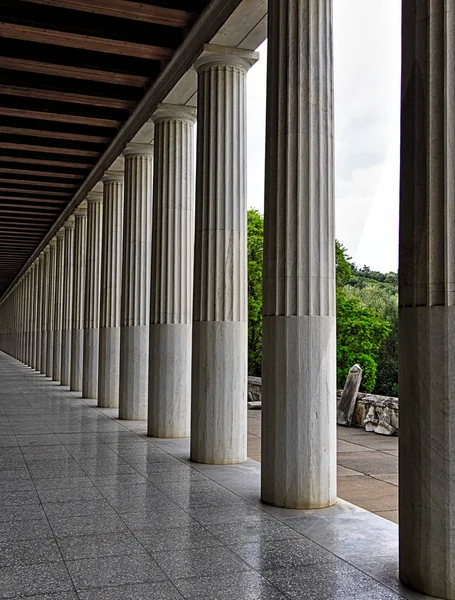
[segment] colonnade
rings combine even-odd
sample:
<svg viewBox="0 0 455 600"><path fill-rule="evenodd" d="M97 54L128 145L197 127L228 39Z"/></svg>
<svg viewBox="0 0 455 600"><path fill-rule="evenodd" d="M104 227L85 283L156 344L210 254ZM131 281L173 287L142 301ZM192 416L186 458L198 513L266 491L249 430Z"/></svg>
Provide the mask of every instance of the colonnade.
<svg viewBox="0 0 455 600"><path fill-rule="evenodd" d="M106 172L102 193L92 192L0 303L0 348L38 371L99 402L100 406L119 407L119 419L148 419L148 434L158 437L191 437L191 459L208 464L233 464L246 460L247 356L247 318L245 102L246 73L258 56L251 51L207 46L194 65L198 76L197 149L194 170L193 141L196 111L186 106L159 104L155 113L155 146L131 143L125 147L125 172ZM283 0L269 2L264 274L262 500L276 506L301 509L328 507L336 501L335 348L335 270L334 247L332 1ZM454 76L450 61L455 54L455 4L447 0L403 0L402 161L400 245L400 575L406 584L435 596L455 599L455 534L451 525L455 511L455 455L453 378L454 335L454 185Z"/></svg>

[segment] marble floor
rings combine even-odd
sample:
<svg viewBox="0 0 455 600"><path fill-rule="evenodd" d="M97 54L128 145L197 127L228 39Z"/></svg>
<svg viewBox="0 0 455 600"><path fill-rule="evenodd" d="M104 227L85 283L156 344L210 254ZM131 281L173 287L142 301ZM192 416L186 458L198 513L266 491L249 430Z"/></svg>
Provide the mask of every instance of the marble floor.
<svg viewBox="0 0 455 600"><path fill-rule="evenodd" d="M0 352L0 598L34 598L38 600L171 600L183 599L240 600L384 600L425 598L402 587L397 578L397 525L342 500L333 508L314 511L293 511L262 505L259 500L260 463L251 459L241 465L220 467L193 464L188 461L189 440L159 440L146 437L144 422L119 422L114 409L98 410L94 401L87 401Z"/></svg>
<svg viewBox="0 0 455 600"><path fill-rule="evenodd" d="M355 427L348 428L339 426L337 430L338 444L338 493L339 497L398 524L398 437L394 436L390 437L367 432L363 429ZM258 461L261 461L261 410L248 410L248 457Z"/></svg>

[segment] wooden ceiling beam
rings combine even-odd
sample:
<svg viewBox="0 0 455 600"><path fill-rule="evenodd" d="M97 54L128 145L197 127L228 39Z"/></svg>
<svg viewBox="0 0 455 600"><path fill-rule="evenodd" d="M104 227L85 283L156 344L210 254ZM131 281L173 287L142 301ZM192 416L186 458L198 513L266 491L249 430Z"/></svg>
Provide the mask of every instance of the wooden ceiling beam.
<svg viewBox="0 0 455 600"><path fill-rule="evenodd" d="M0 93L2 94L43 100L47 100L71 103L128 110L134 108L135 102L126 100L106 97L100 97L83 94L73 93L51 90L37 89L19 86L0 84Z"/></svg>
<svg viewBox="0 0 455 600"><path fill-rule="evenodd" d="M161 61L172 58L174 50L170 48L107 38L78 34L65 31L47 29L13 23L0 22L0 37L5 38L72 48L125 56L129 56L144 59Z"/></svg>
<svg viewBox="0 0 455 600"><path fill-rule="evenodd" d="M13 196L2 193L0 193L0 203L4 200L8 200L24 202L28 202L33 204L37 204L37 206L42 206L48 204L64 204L68 201L61 199L62 200L50 198L42 199L43 198L26 197L21 197ZM2 209L4 206L9 207L22 207L24 204L16 204L6 203L8 204L2 205Z"/></svg>
<svg viewBox="0 0 455 600"><path fill-rule="evenodd" d="M86 68L76 67L52 63L48 63L24 59L6 57L0 56L0 68L64 77L94 81L134 87L144 87L148 81L147 77Z"/></svg>
<svg viewBox="0 0 455 600"><path fill-rule="evenodd" d="M32 3L63 8L121 18L174 27L187 28L194 20L196 15L187 11L144 4L140 2L131 2L123 0L92 0L27 0Z"/></svg>
<svg viewBox="0 0 455 600"><path fill-rule="evenodd" d="M23 221L29 224L30 222L30 217L24 215L20 213L6 214L0 209L0 218L6 219L6 223L12 222L13 223L17 221L19 225ZM40 216L40 213L28 213L30 214L34 214L33 222L52 224L52 218Z"/></svg>
<svg viewBox="0 0 455 600"><path fill-rule="evenodd" d="M12 117L27 118L38 120L50 121L54 122L56 121L68 123L72 123L82 125L87 125L103 127L118 127L122 123L117 120L91 117L80 115L74 115L59 113L38 111L0 106L0 115Z"/></svg>
<svg viewBox="0 0 455 600"><path fill-rule="evenodd" d="M69 183L49 182L37 180L10 179L0 176L0 183L9 183L29 185L41 187L51 187L68 188L75 189L77 186L77 184Z"/></svg>
<svg viewBox="0 0 455 600"><path fill-rule="evenodd" d="M88 169L93 167L93 164L89 163L84 163L74 162L62 160L62 161L50 159L38 159L25 157L5 156L0 156L0 162L7 162L31 164L38 164L48 166L67 167L77 169Z"/></svg>
<svg viewBox="0 0 455 600"><path fill-rule="evenodd" d="M15 187L5 187L4 185L0 185L0 192L3 197L3 193L18 193L35 196L37 195L42 196L39 200L46 202L47 200L47 196L51 196L63 198L68 198L73 195L70 193L53 191L37 190L32 190Z"/></svg>
<svg viewBox="0 0 455 600"><path fill-rule="evenodd" d="M83 179L83 175L78 174L62 173L50 171L40 171L24 169L16 169L10 168L0 167L0 173L7 173L15 175L30 175L42 177L58 178L63 179L75 179L79 180ZM0 127L0 132L2 131L2 127ZM2 160L0 156L0 161Z"/></svg>
<svg viewBox="0 0 455 600"><path fill-rule="evenodd" d="M4 142L0 141L0 150L20 150L30 152L36 152L53 154L74 155L72 156L91 157L96 158L100 156L101 152L68 148L65 148L50 146L33 145L10 142ZM0 109L0 115L1 113L1 107Z"/></svg>
<svg viewBox="0 0 455 600"><path fill-rule="evenodd" d="M111 139L105 136L101 136L71 133L67 132L62 132L47 130L31 129L19 127L0 126L0 133L34 137L43 137L53 139L58 139L78 141L93 143L108 143Z"/></svg>

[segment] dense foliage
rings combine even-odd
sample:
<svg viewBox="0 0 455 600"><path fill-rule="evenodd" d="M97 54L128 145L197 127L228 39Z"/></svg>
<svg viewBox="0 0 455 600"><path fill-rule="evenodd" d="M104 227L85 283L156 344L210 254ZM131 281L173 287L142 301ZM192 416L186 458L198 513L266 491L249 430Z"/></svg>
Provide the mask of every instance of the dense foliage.
<svg viewBox="0 0 455 600"><path fill-rule="evenodd" d="M335 250L336 256L337 324L337 387L343 387L350 367L357 362L363 368L362 391L398 396L398 311L397 274L372 271L366 266L359 268L352 262L345 248L337 241ZM249 375L261 375L262 315L263 218L257 210L249 210L248 221L249 332Z"/></svg>

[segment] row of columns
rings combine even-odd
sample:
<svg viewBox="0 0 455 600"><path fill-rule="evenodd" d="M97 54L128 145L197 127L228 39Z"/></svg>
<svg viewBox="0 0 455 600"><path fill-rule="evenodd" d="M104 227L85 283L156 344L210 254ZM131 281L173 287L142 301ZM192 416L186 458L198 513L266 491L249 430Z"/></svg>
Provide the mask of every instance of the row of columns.
<svg viewBox="0 0 455 600"><path fill-rule="evenodd" d="M156 126L153 185L152 180L152 148L130 144L126 147L124 182L118 173L106 173L103 195L92 194L31 266L0 306L0 347L32 367L109 406L119 406L120 419L147 419L150 436L191 436L191 459L214 464L242 462L246 457L247 310L245 168L245 76L256 56L236 49L208 48L198 60L198 120L195 203L193 197L192 143L196 113L186 107L160 106L154 116ZM336 501L335 358L335 266L334 262L332 1L328 0L269 0L265 210L262 457L262 500L281 507L308 509L330 506ZM402 159L400 239L400 576L406 584L425 593L447 599L455 599L455 534L451 525L455 516L455 458L452 361L454 319L453 244L454 169L452 103L455 98L451 60L455 54L455 4L450 0L403 0Z"/></svg>

